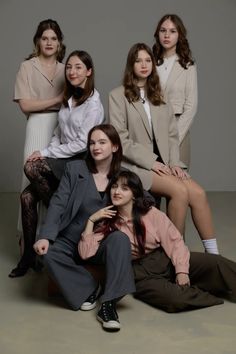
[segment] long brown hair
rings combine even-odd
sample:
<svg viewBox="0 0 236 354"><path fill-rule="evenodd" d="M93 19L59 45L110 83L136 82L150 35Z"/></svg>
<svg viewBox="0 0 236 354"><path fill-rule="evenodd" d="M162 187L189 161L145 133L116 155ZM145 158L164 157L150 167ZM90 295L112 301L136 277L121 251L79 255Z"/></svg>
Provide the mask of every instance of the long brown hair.
<svg viewBox="0 0 236 354"><path fill-rule="evenodd" d="M170 20L175 26L177 30L178 34L178 41L176 47L176 52L179 58L179 62L181 66L185 69L187 69L189 65L193 65L194 62L187 38L187 31L180 17L174 14L167 14L162 17L158 23L154 36L156 42L153 46L153 52L156 62L158 66L162 64L164 59L164 49L160 43L159 39L159 35L160 29L162 25L166 20Z"/></svg>
<svg viewBox="0 0 236 354"><path fill-rule="evenodd" d="M117 147L117 149L113 154L112 160L109 172L107 177L110 179L111 177L119 171L121 165L122 157L122 147L119 135L114 127L110 124L102 124L94 126L88 133L87 146L87 154L86 161L88 168L91 173L96 173L98 172L96 167L95 162L90 152L90 146L91 136L94 131L99 130L103 132L108 138L112 144L113 145Z"/></svg>
<svg viewBox="0 0 236 354"><path fill-rule="evenodd" d="M56 35L59 42L59 46L56 58L59 62L63 61L65 55L66 47L63 42L64 37L59 25L58 24L55 20L50 19L46 19L46 20L41 21L38 26L35 34L33 38L33 42L35 47L33 52L25 59L28 60L34 57L40 56L40 52L39 41L43 34L43 32L50 29L54 31Z"/></svg>
<svg viewBox="0 0 236 354"><path fill-rule="evenodd" d="M145 226L142 221L141 217L147 213L154 204L154 201L150 198L144 196L144 192L141 180L140 179L137 174L128 170L122 170L112 177L110 181L106 190L109 198L108 205L112 205L111 196L111 190L113 185L117 183L117 181L121 179L128 186L132 192L133 196L132 218L133 224L133 229L134 237L136 238L140 255L145 255L146 234L146 230ZM97 225L95 229L96 232L102 232L106 238L113 231L117 230L116 224L119 219L119 215L118 213L111 219L106 219L102 222Z"/></svg>
<svg viewBox="0 0 236 354"><path fill-rule="evenodd" d="M140 90L136 83L137 79L134 72L134 65L137 58L140 50L145 50L151 58L152 62L152 71L147 79L146 86L146 94L148 99L152 104L157 106L164 103L161 93L161 90L159 78L157 74L155 60L152 52L150 48L144 43L135 43L131 48L128 53L125 71L123 80L123 84L125 89L125 96L129 102L137 102L140 98Z"/></svg>
<svg viewBox="0 0 236 354"><path fill-rule="evenodd" d="M94 92L94 67L92 59L90 55L86 52L82 50L74 50L74 51L70 53L66 61L65 66L65 87L64 92L63 103L65 107L68 107L68 99L73 95L74 87L69 81L66 76L66 70L69 59L74 56L78 57L84 64L86 66L87 70L91 69L91 75L87 77L87 78L84 89L83 90L82 89L83 93L79 98L74 98L76 102L77 107L78 106L85 102Z"/></svg>

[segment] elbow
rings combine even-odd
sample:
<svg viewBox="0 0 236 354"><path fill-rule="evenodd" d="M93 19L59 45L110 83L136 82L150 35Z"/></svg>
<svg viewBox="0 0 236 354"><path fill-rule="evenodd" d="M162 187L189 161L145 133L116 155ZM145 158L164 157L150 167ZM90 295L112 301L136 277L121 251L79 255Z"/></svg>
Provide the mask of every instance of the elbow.
<svg viewBox="0 0 236 354"><path fill-rule="evenodd" d="M28 105L25 101L19 100L19 105L22 112L27 115L31 113L31 112Z"/></svg>

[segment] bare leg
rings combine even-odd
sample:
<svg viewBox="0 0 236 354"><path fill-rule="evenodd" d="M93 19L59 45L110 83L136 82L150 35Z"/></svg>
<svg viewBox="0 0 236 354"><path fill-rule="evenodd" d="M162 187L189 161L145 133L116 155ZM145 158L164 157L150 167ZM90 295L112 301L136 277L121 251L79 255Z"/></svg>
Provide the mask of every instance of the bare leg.
<svg viewBox="0 0 236 354"><path fill-rule="evenodd" d="M214 231L210 207L204 190L192 179L187 179L183 180L176 177L167 175L161 176L153 173L153 181L151 189L151 193L164 195L169 198L167 213L169 217L183 236L184 234L186 213L187 211L187 207L190 206L192 218L195 226L199 234L206 252L218 254L219 253L216 240L214 235Z"/></svg>
<svg viewBox="0 0 236 354"><path fill-rule="evenodd" d="M171 220L183 236L184 231L185 221L187 210L189 203L188 197L188 193L187 189L181 180L173 176L166 175L164 176L160 176L153 172L153 179L151 188L151 192L155 194L159 194L164 196L169 199L168 203L167 214Z"/></svg>
<svg viewBox="0 0 236 354"><path fill-rule="evenodd" d="M210 208L205 191L203 190L201 186L196 183L193 179L183 180L183 184L187 187L189 198L189 205L191 209L191 213L194 224L202 240L208 239L212 239L214 235L214 230L211 212Z"/></svg>

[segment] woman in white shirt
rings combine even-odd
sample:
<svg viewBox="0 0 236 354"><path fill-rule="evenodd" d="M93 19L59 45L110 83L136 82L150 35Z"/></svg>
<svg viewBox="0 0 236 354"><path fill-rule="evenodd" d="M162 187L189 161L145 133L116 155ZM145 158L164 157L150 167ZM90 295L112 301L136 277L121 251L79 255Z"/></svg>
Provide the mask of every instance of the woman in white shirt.
<svg viewBox="0 0 236 354"><path fill-rule="evenodd" d="M50 198L57 187L66 162L70 158L83 157L80 153L86 151L87 138L89 130L94 126L101 123L104 119L104 111L99 94L94 87L94 69L92 59L87 52L75 50L71 53L67 59L65 66L65 87L63 101L63 105L58 114L58 125L48 147L39 151L33 152L28 158L24 168L26 175L31 183L21 194L22 222L25 249L21 259L16 268L13 269L9 276L14 277L23 276L30 267L35 268L35 254L33 250L37 224L37 204L41 199L46 206L48 206Z"/></svg>
<svg viewBox="0 0 236 354"><path fill-rule="evenodd" d="M175 14L171 15L167 14L161 18L158 24L154 35L156 42L153 47L153 53L156 61L158 74L160 78L161 86L166 100L170 101L176 118L179 133L180 155L180 159L189 169L190 161L190 142L189 131L197 110L197 75L196 66L194 62L186 35L186 29L181 19Z"/></svg>

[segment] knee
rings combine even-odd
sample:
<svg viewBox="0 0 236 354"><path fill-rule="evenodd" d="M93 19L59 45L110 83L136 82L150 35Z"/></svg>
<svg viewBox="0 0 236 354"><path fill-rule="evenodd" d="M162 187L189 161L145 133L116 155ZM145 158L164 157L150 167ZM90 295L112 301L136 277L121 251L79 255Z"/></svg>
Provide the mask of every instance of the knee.
<svg viewBox="0 0 236 354"><path fill-rule="evenodd" d="M128 250L130 253L131 248L130 241L127 235L124 233L120 231L113 231L108 237L108 246L112 248L113 250L115 249L116 251L121 250Z"/></svg>
<svg viewBox="0 0 236 354"><path fill-rule="evenodd" d="M25 207L26 206L30 206L34 204L35 204L36 199L35 198L33 194L33 192L26 188L21 194L20 197L21 206Z"/></svg>
<svg viewBox="0 0 236 354"><path fill-rule="evenodd" d="M43 264L48 268L46 269L50 269L50 265L51 265L53 261L53 257L54 258L52 254L54 252L52 252L50 247L49 246L48 252L45 254L41 256L41 257Z"/></svg>
<svg viewBox="0 0 236 354"><path fill-rule="evenodd" d="M172 199L174 199L182 204L189 204L189 195L188 190L184 184L180 182L178 184L174 190L172 197Z"/></svg>
<svg viewBox="0 0 236 354"><path fill-rule="evenodd" d="M192 197L195 201L195 202L199 203L208 201L207 200L207 196L205 191L201 186L197 185L196 187L195 185L191 192L192 196Z"/></svg>
<svg viewBox="0 0 236 354"><path fill-rule="evenodd" d="M24 172L27 177L32 177L33 166L33 162L29 161L27 161L24 166Z"/></svg>

